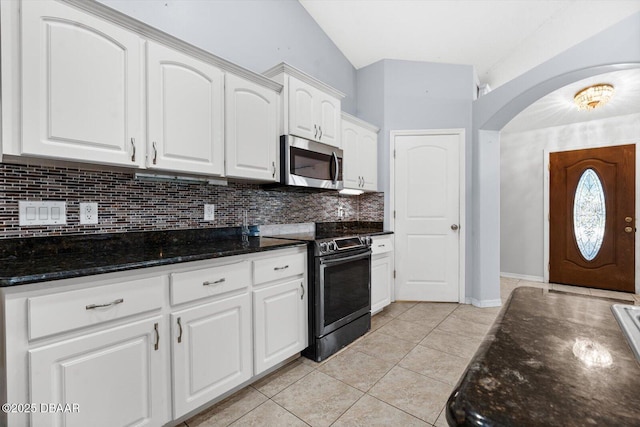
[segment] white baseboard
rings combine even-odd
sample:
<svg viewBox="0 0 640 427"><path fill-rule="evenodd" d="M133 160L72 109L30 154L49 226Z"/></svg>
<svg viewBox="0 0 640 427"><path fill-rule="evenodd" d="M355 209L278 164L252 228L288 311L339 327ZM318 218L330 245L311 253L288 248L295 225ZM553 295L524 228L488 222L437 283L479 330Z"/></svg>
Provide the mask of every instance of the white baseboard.
<svg viewBox="0 0 640 427"><path fill-rule="evenodd" d="M500 275L502 277L517 279L529 281L534 282L539 282L544 283L544 278L540 276L535 276L518 274L505 272L501 272Z"/></svg>
<svg viewBox="0 0 640 427"><path fill-rule="evenodd" d="M480 300L473 298L466 298L465 300L465 304L471 304L477 307L485 308L486 307L498 307L502 305L502 301L501 299L491 300Z"/></svg>

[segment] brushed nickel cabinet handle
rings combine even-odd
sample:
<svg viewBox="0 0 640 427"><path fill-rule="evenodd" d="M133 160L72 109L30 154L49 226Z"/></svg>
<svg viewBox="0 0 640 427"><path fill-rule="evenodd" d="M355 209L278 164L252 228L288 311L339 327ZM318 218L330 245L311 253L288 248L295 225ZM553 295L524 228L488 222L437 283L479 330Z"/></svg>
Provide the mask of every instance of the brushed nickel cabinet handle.
<svg viewBox="0 0 640 427"><path fill-rule="evenodd" d="M301 294L301 300L303 300L305 292L304 286L302 282L300 285L302 293Z"/></svg>
<svg viewBox="0 0 640 427"><path fill-rule="evenodd" d="M278 271L288 269L289 267L289 265L286 265L282 267L274 267L274 271Z"/></svg>
<svg viewBox="0 0 640 427"><path fill-rule="evenodd" d="M158 323L154 323L154 328L156 339L154 347L154 349L156 352L159 348L159 341L160 339L158 327Z"/></svg>
<svg viewBox="0 0 640 427"><path fill-rule="evenodd" d="M227 280L224 278L222 278L215 281L207 281L203 282L203 286L217 285L220 284L224 283Z"/></svg>
<svg viewBox="0 0 640 427"><path fill-rule="evenodd" d="M179 316L177 319L177 324L179 328L179 335L177 341L179 343L181 343L182 340L183 330L181 323L181 319Z"/></svg>
<svg viewBox="0 0 640 427"><path fill-rule="evenodd" d="M323 138L322 137L323 133L321 126L319 126L319 139Z"/></svg>
<svg viewBox="0 0 640 427"><path fill-rule="evenodd" d="M155 140L154 142L153 140L152 145L154 152L154 154L152 162L155 166L157 162L157 155L158 151L157 148Z"/></svg>
<svg viewBox="0 0 640 427"><path fill-rule="evenodd" d="M132 152L131 161L134 162L136 161L136 151L135 138L132 137L131 140Z"/></svg>
<svg viewBox="0 0 640 427"><path fill-rule="evenodd" d="M272 178L275 178L276 173L276 169L275 162L272 162L273 173L272 174Z"/></svg>
<svg viewBox="0 0 640 427"><path fill-rule="evenodd" d="M101 304L94 304L86 305L86 310L90 310L92 309L108 307L123 303L124 299L123 298L119 298L109 303Z"/></svg>
<svg viewBox="0 0 640 427"><path fill-rule="evenodd" d="M318 132L318 128L316 124L314 124L314 138L317 138Z"/></svg>

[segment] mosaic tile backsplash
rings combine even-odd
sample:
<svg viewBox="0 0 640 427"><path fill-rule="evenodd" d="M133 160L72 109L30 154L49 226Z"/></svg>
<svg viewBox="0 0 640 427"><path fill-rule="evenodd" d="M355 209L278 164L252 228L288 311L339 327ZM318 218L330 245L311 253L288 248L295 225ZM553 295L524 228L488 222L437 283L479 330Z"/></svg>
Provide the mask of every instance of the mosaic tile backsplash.
<svg viewBox="0 0 640 427"><path fill-rule="evenodd" d="M313 190L294 191L279 189L264 189L261 185L231 182L226 187L199 183L147 181L135 179L132 172L86 170L73 168L7 164L0 164L0 238L97 233L240 226L242 222L242 214L246 209L250 224L278 224L304 222L347 221L383 221L384 193L366 193L360 196L341 196L334 192L320 192ZM67 226L38 226L20 227L18 205L19 200L59 200L67 202ZM99 206L99 225L80 225L79 220L79 202L97 202ZM203 221L204 203L215 204L215 221Z"/></svg>

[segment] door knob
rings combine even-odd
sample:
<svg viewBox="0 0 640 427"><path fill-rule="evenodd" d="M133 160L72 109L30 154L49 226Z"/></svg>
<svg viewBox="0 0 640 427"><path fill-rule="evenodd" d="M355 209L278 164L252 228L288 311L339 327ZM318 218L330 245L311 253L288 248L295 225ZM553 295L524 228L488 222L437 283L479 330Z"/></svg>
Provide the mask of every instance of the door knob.
<svg viewBox="0 0 640 427"><path fill-rule="evenodd" d="M633 219L632 217L625 217L625 222L630 223L634 220Z"/></svg>
<svg viewBox="0 0 640 427"><path fill-rule="evenodd" d="M459 226L456 224L452 224L451 227L451 229L455 231L459 229Z"/></svg>
<svg viewBox="0 0 640 427"><path fill-rule="evenodd" d="M631 227L625 227L625 232L627 233L631 233L633 230L633 228Z"/></svg>

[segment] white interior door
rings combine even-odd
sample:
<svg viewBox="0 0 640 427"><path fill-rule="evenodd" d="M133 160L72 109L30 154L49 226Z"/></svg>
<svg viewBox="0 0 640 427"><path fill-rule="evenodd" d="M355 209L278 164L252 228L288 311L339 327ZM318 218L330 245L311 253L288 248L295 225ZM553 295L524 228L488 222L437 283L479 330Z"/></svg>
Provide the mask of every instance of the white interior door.
<svg viewBox="0 0 640 427"><path fill-rule="evenodd" d="M460 217L460 172L459 155L461 134L448 132L441 134L410 134L394 135L394 146L396 153L394 168L394 193L396 256L396 300L445 301L459 302L460 298L460 237L459 233Z"/></svg>

